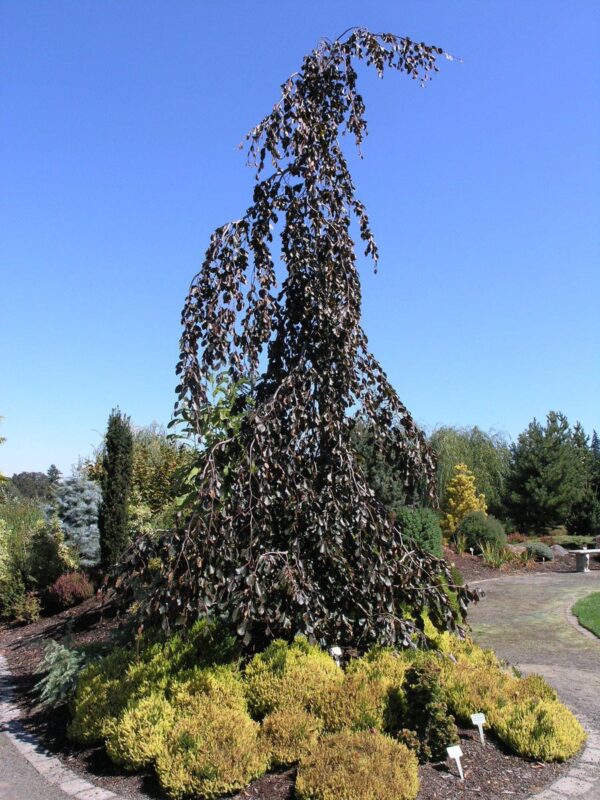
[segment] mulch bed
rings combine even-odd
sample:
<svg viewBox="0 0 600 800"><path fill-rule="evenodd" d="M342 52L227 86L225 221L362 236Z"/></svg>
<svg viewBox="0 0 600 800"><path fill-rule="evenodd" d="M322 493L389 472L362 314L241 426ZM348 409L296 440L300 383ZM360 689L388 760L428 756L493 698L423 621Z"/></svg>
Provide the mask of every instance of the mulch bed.
<svg viewBox="0 0 600 800"><path fill-rule="evenodd" d="M67 741L66 734L68 712L64 708L49 713L37 704L35 689L39 677L35 671L43 654L45 644L51 639L61 640L68 635L72 643L76 645L108 642L118 626L110 607L102 607L98 599L93 598L75 608L24 627L0 626L0 649L6 657L16 684L17 699L25 713L24 726L39 738L45 747L60 758L66 766L102 787L131 800L165 798L152 773L127 775L110 761L101 747L80 748ZM568 770L568 764L543 765L512 755L491 739L482 747L476 730L464 730L460 730L465 782L460 782L453 764L430 764L420 767L421 785L418 800L454 800L465 797L479 797L488 800L521 800L555 780ZM295 770L288 770L264 776L230 800L292 800ZM481 567L497 576L497 571L475 564L471 556L451 556L466 579L475 580L474 574L481 575Z"/></svg>
<svg viewBox="0 0 600 800"><path fill-rule="evenodd" d="M444 558L458 569L465 583L500 577L506 575L516 575L526 572L540 573L557 572L575 572L575 556L570 554L562 558L556 558L550 562L534 562L528 567L523 566L505 565L499 570L488 566L483 562L483 556L473 555L469 553L458 554L449 548L444 548ZM590 561L590 570L600 570L600 559L592 557Z"/></svg>

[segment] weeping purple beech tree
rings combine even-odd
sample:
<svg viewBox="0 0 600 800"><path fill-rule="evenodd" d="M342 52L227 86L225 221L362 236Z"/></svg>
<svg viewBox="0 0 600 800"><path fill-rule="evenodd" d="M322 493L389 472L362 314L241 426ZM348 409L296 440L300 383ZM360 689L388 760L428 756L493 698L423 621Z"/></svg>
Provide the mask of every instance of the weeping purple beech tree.
<svg viewBox="0 0 600 800"><path fill-rule="evenodd" d="M144 585L139 610L141 620L160 620L167 629L207 615L226 621L250 651L274 637L290 638L299 632L322 644L341 643L362 649L376 642L404 646L419 640L423 610L440 629L459 625L473 593L454 585L447 564L409 543L378 501L359 467L350 438L357 417L375 433L378 448L402 470L408 498L435 497L434 462L426 441L370 351L361 324L361 292L354 235L361 236L365 253L377 262L377 249L365 207L357 198L340 137L350 133L359 148L367 132L364 101L357 89L357 65L362 62L379 73L398 71L422 84L430 79L442 49L389 34L374 34L360 27L333 41L324 40L304 58L301 68L283 84L281 97L268 115L248 134L250 164L257 170L252 202L240 218L215 229L200 270L193 280L184 308L176 415L203 444L188 479L188 503L179 526L156 543L141 540L126 554L117 583L123 592ZM219 374L220 401L209 389ZM458 600L451 604L449 588Z"/></svg>

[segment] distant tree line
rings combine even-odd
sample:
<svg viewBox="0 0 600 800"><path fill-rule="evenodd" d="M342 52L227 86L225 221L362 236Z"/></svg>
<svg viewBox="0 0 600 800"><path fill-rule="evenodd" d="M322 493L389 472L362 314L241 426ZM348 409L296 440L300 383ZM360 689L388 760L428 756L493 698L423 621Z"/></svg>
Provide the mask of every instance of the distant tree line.
<svg viewBox="0 0 600 800"><path fill-rule="evenodd" d="M564 526L570 534L600 535L600 438L595 430L589 437L580 424L570 425L565 415L551 411L544 424L534 419L512 445L502 433L484 431L475 426L462 428L450 426L437 427L429 437L429 442L437 457L437 506L447 512L449 502L448 487L458 465L465 465L474 477L476 491L484 496L488 512L501 520L511 529L516 529L523 533L539 534ZM357 423L354 432L354 442L361 463L377 496L390 512L397 515L407 503L402 465L387 463L374 448L369 430ZM424 495L422 505L428 504Z"/></svg>

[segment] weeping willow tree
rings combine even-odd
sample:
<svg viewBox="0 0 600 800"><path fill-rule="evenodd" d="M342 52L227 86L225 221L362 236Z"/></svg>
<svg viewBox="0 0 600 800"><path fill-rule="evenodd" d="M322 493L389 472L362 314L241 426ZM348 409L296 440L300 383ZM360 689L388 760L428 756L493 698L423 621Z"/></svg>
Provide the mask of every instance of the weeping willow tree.
<svg viewBox="0 0 600 800"><path fill-rule="evenodd" d="M351 134L359 150L367 131L364 102L357 88L357 64L362 61L383 76L385 71L398 71L423 84L431 78L442 49L392 35L352 29L335 41L323 40L283 85L281 97L269 114L248 134L249 164L257 171L252 202L242 217L216 229L184 305L176 417L203 443L191 476L190 505L179 526L156 544L138 542L124 560L117 583L125 594L135 584L145 586L138 607L141 621L159 618L166 629L208 614L226 621L250 650L275 637L290 638L299 632L322 644L341 643L362 649L376 642L406 646L420 639L424 610L438 627L451 629L459 625L473 593L453 585L446 563L404 541L402 531L376 498L358 462L350 439L357 417L376 434L376 446L402 470L407 497L434 496L435 462L424 438L369 349L361 323L361 291L353 231L362 239L365 253L377 263L378 252L365 207L357 197L340 138ZM217 403L210 388L217 374L222 395ZM458 604L449 601L448 587L458 595Z"/></svg>

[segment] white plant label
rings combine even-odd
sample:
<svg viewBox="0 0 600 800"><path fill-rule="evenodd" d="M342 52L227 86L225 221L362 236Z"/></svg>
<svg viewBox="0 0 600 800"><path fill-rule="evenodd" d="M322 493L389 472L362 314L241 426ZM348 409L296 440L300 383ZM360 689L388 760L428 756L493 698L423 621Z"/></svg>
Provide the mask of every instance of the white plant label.
<svg viewBox="0 0 600 800"><path fill-rule="evenodd" d="M460 758L464 755L459 745L455 745L447 748L448 757L454 759L460 776L461 781L464 781L464 776L462 766Z"/></svg>
<svg viewBox="0 0 600 800"><path fill-rule="evenodd" d="M483 728L486 722L485 714L481 713L476 713L471 716L472 723L478 728L481 742L483 744L485 744L485 739L484 735Z"/></svg>

